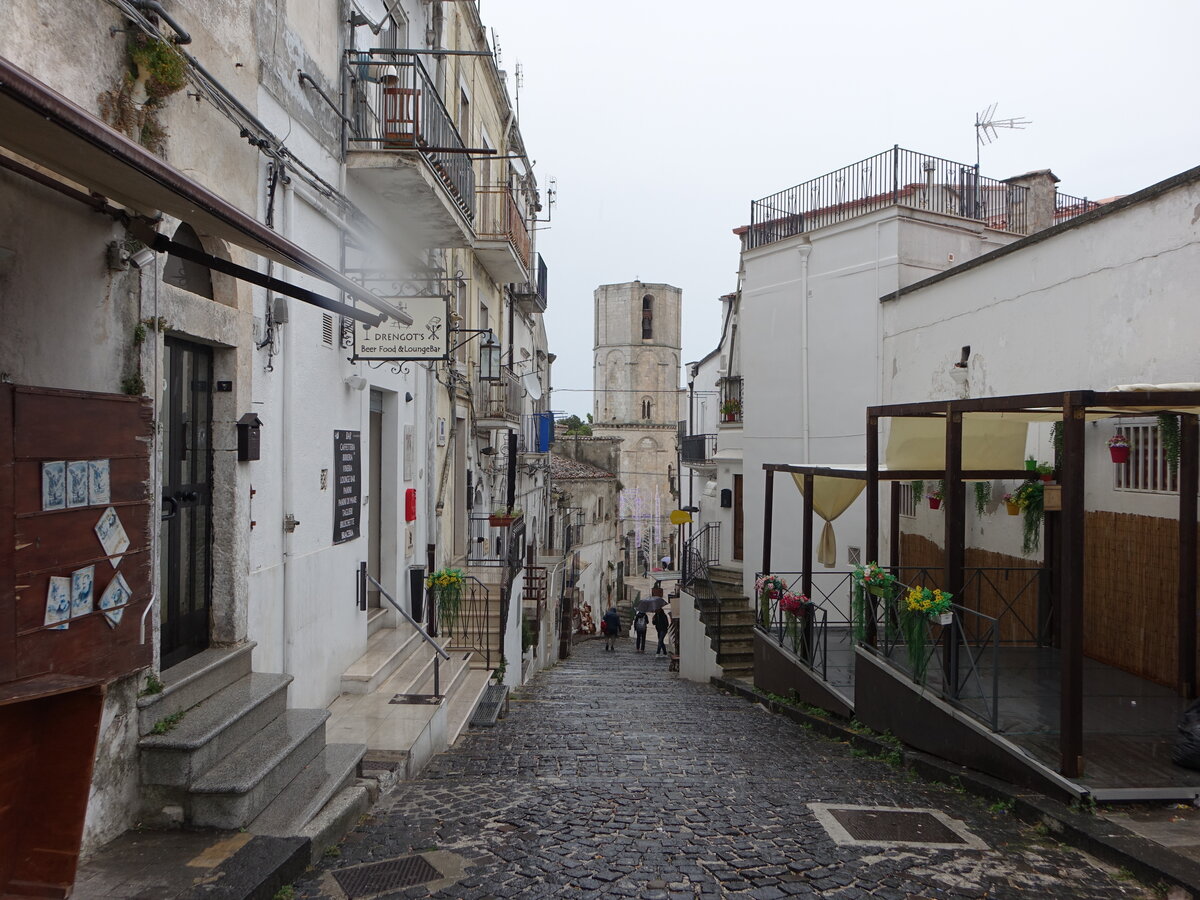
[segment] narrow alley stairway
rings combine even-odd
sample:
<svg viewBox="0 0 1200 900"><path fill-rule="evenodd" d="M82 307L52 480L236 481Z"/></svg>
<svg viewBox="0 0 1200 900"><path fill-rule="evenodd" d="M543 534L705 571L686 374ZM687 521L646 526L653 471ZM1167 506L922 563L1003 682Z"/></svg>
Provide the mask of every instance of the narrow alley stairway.
<svg viewBox="0 0 1200 900"><path fill-rule="evenodd" d="M681 681L652 650L638 655L628 639L610 654L595 640L576 645L573 657L541 675L513 697L510 714L493 729L473 731L430 763L419 779L402 783L295 888L297 898L508 897L786 897L1150 897L1150 890L967 794L921 780L883 760L856 756L847 745L831 741L712 686Z"/></svg>

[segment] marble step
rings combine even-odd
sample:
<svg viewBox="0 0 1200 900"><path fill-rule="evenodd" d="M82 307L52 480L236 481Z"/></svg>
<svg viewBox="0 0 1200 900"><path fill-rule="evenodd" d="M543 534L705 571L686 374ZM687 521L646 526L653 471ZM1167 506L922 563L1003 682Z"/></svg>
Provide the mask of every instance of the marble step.
<svg viewBox="0 0 1200 900"><path fill-rule="evenodd" d="M333 796L353 782L358 766L366 752L366 744L327 744L292 780L251 823L247 830L255 834L275 836L287 836L299 834L318 814Z"/></svg>
<svg viewBox="0 0 1200 900"><path fill-rule="evenodd" d="M210 648L161 673L160 678L164 686L162 692L140 696L137 701L139 721L139 735L148 735L156 723L162 719L187 710L245 676L251 673L251 655L256 642L248 642L234 648Z"/></svg>
<svg viewBox="0 0 1200 900"><path fill-rule="evenodd" d="M191 784L189 792L191 811L190 821L192 825L222 828L240 828L250 823L325 746L325 723L330 714L325 710L290 709L267 726L250 741L232 753Z"/></svg>
<svg viewBox="0 0 1200 900"><path fill-rule="evenodd" d="M149 734L139 741L142 783L184 787L251 738L285 711L288 685L293 681L292 675L251 673L189 709L171 730L161 735Z"/></svg>
<svg viewBox="0 0 1200 900"><path fill-rule="evenodd" d="M366 651L341 676L341 690L345 693L369 693L375 690L396 671L407 657L422 641L414 628L406 622L395 628L381 628L369 637Z"/></svg>

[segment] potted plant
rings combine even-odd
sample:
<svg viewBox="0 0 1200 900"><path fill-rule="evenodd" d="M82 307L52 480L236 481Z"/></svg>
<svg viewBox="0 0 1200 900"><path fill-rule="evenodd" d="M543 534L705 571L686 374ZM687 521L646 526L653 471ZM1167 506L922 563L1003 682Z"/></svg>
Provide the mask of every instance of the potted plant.
<svg viewBox="0 0 1200 900"><path fill-rule="evenodd" d="M426 579L426 586L431 589L436 599L438 620L440 624L448 630L452 630L459 617L461 600L465 579L465 575L461 569L447 567L434 572Z"/></svg>
<svg viewBox="0 0 1200 900"><path fill-rule="evenodd" d="M868 592L876 596L883 597L890 596L896 580L892 574L882 568L875 562L870 562L865 565L857 566L852 576L855 584L860 585Z"/></svg>
<svg viewBox="0 0 1200 900"><path fill-rule="evenodd" d="M1053 481L1054 475L1054 467L1046 463L1039 463L1036 468L1036 470L1042 482L1049 482Z"/></svg>
<svg viewBox="0 0 1200 900"><path fill-rule="evenodd" d="M520 507L501 507L494 510L489 516L489 524L494 527L509 527L518 519L523 515L522 511Z"/></svg>
<svg viewBox="0 0 1200 900"><path fill-rule="evenodd" d="M784 615L784 627L794 653L799 651L801 622L805 621L812 613L812 604L808 597L802 594L784 591L780 597L779 602L780 609Z"/></svg>
<svg viewBox="0 0 1200 900"><path fill-rule="evenodd" d="M720 409L724 422L735 422L741 411L741 402L733 397L722 402Z"/></svg>
<svg viewBox="0 0 1200 900"><path fill-rule="evenodd" d="M1025 459L1025 471L1037 471L1037 461L1035 457L1030 456Z"/></svg>
<svg viewBox="0 0 1200 900"><path fill-rule="evenodd" d="M1016 501L1014 493L1006 493L1003 498L1004 502L1005 502L1008 515L1013 516L1018 515L1021 508L1017 501Z"/></svg>
<svg viewBox="0 0 1200 900"><path fill-rule="evenodd" d="M944 496L944 490L940 487L929 492L927 498L930 510L939 510Z"/></svg>
<svg viewBox="0 0 1200 900"><path fill-rule="evenodd" d="M1107 444L1109 448L1112 462L1118 464L1123 464L1128 462L1130 451L1130 447L1128 439L1123 433L1117 433L1108 439Z"/></svg>
<svg viewBox="0 0 1200 900"><path fill-rule="evenodd" d="M774 575L766 574L758 577L755 583L755 589L759 599L759 619L764 628L769 628L771 624L771 615L770 600L781 598L787 591L787 586L783 579Z"/></svg>
<svg viewBox="0 0 1200 900"><path fill-rule="evenodd" d="M914 681L923 683L928 660L925 652L928 624L933 620L944 626L952 623L953 617L951 603L953 595L942 590L925 587L912 587L904 599L900 609L899 624L905 640Z"/></svg>

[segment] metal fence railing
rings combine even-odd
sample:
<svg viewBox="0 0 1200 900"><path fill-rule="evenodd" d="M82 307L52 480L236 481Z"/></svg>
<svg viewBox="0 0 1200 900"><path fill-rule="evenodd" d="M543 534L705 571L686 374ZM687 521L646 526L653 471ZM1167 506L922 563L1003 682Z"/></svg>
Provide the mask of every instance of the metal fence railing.
<svg viewBox="0 0 1200 900"><path fill-rule="evenodd" d="M478 190L478 213L476 221L476 234L479 239L508 241L527 274L530 266L531 243L528 225L510 188L503 185L487 185Z"/></svg>
<svg viewBox="0 0 1200 900"><path fill-rule="evenodd" d="M717 434L692 434L683 437L681 443L681 459L684 464L692 464L708 462L715 458L717 447Z"/></svg>
<svg viewBox="0 0 1200 900"><path fill-rule="evenodd" d="M475 577L468 575L465 579L455 616L448 618L438 617L438 632L446 638L450 647L458 649L470 649L481 655L487 668L491 668L492 658L498 658L502 644L502 637L491 632L491 620L490 593L488 587Z"/></svg>
<svg viewBox="0 0 1200 900"><path fill-rule="evenodd" d="M751 203L751 222L743 240L746 250L768 244L893 205L900 205L984 222L988 227L1020 234L1029 233L1028 188L981 176L976 167L896 147Z"/></svg>
<svg viewBox="0 0 1200 900"><path fill-rule="evenodd" d="M349 149L412 151L420 154L445 187L452 200L469 220L474 218L476 202L475 173L464 143L431 78L417 55L405 50L375 48L368 51L347 51L346 60L350 89L350 106L344 125Z"/></svg>
<svg viewBox="0 0 1200 900"><path fill-rule="evenodd" d="M1100 203L1083 198L1076 197L1056 191L1055 200L1054 225L1065 221L1100 207Z"/></svg>

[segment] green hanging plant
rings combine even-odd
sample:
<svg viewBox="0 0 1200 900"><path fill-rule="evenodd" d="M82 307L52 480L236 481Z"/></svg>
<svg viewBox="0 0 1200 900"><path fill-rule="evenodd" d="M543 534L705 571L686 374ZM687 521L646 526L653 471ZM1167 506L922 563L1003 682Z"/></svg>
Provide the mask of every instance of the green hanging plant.
<svg viewBox="0 0 1200 900"><path fill-rule="evenodd" d="M1160 414L1157 418L1159 433L1163 446L1168 468L1172 476L1177 475L1178 471L1180 452L1180 427L1178 415L1170 414Z"/></svg>
<svg viewBox="0 0 1200 900"><path fill-rule="evenodd" d="M974 482L975 505L977 513L981 518L985 514L986 508L991 501L992 489L991 482Z"/></svg>
<svg viewBox="0 0 1200 900"><path fill-rule="evenodd" d="M1063 452L1064 442L1063 422L1059 420L1052 423L1051 430L1051 437L1054 454L1054 469L1061 471L1063 464L1062 456Z"/></svg>
<svg viewBox="0 0 1200 900"><path fill-rule="evenodd" d="M924 497L924 480L913 480L910 485L912 498L914 506L919 506Z"/></svg>
<svg viewBox="0 0 1200 900"><path fill-rule="evenodd" d="M1040 480L1026 481L1012 494L1012 499L1020 509L1023 520L1023 532L1022 553L1030 556L1040 548L1040 531L1043 514L1044 493L1043 484Z"/></svg>

